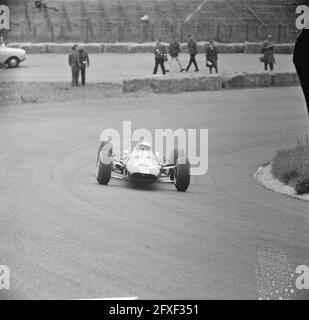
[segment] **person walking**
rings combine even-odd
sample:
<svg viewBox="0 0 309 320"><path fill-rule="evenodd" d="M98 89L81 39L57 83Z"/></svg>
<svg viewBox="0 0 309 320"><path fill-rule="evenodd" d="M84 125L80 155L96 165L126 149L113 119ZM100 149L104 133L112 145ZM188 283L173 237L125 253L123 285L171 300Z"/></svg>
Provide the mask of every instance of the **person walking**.
<svg viewBox="0 0 309 320"><path fill-rule="evenodd" d="M167 73L170 70L173 60L176 60L180 69L180 72L182 72L185 70L182 65L179 59L179 53L181 52L180 47L180 45L175 38L176 37L172 37L172 40L170 44L169 45L169 51L170 57L169 61L168 66L166 69Z"/></svg>
<svg viewBox="0 0 309 320"><path fill-rule="evenodd" d="M263 54L263 56L260 61L264 63L264 70L267 71L269 65L270 70L273 71L274 69L275 60L274 55L274 48L271 35L268 35L267 39L264 43L262 48L261 51Z"/></svg>
<svg viewBox="0 0 309 320"><path fill-rule="evenodd" d="M89 56L86 50L80 47L79 52L80 70L81 72L82 86L85 86L86 80L86 68L90 66L90 63Z"/></svg>
<svg viewBox="0 0 309 320"><path fill-rule="evenodd" d="M154 49L155 61L155 66L153 72L153 74L156 74L159 66L160 65L162 72L165 76L166 73L164 63L167 58L167 55L166 50L160 39L157 39L156 44L155 51Z"/></svg>
<svg viewBox="0 0 309 320"><path fill-rule="evenodd" d="M76 44L72 47L72 51L69 55L68 62L71 68L72 74L72 86L78 86L79 73L80 69L80 63L78 51L78 45Z"/></svg>
<svg viewBox="0 0 309 320"><path fill-rule="evenodd" d="M212 69L214 68L217 74L218 72L218 54L217 49L215 45L214 40L210 40L208 47L206 44L205 55L206 53L206 65L209 69L209 72L212 73Z"/></svg>
<svg viewBox="0 0 309 320"><path fill-rule="evenodd" d="M199 70L195 57L197 53L197 45L192 36L191 34L189 37L188 45L188 49L190 57L189 63L186 69L186 71L190 71L189 70L192 64L193 63L195 67L195 72L198 72Z"/></svg>

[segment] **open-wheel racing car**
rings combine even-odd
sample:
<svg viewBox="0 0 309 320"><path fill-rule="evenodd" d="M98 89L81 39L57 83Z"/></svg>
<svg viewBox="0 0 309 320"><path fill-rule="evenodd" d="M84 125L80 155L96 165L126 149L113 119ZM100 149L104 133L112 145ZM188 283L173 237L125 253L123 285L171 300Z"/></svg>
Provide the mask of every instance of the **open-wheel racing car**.
<svg viewBox="0 0 309 320"><path fill-rule="evenodd" d="M168 181L173 182L178 191L185 191L188 189L190 182L190 164L183 150L174 150L169 160L162 158L162 160L159 159L159 154L153 152L149 143L144 141L138 142L132 152L124 152L124 154L114 154L111 141L107 142L101 142L98 149L97 159L96 174L97 182L101 185L107 185L112 177L112 173L123 179L137 183L149 184L164 181Z"/></svg>

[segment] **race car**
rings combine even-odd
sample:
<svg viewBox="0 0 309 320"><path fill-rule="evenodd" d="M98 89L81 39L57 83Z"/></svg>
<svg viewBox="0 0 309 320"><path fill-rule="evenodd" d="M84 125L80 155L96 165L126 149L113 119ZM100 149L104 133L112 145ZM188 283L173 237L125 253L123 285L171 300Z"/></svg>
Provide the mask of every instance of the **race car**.
<svg viewBox="0 0 309 320"><path fill-rule="evenodd" d="M11 68L15 68L19 66L20 62L24 61L26 58L26 53L24 49L12 48L5 47L4 45L0 46L0 65L7 65Z"/></svg>
<svg viewBox="0 0 309 320"><path fill-rule="evenodd" d="M132 152L124 152L124 154L113 154L113 147L111 141L106 142L101 142L98 149L96 168L96 176L97 182L101 185L106 185L109 183L112 176L117 177L133 182L143 184L149 184L164 181L168 181L173 182L177 190L183 192L187 190L190 184L190 163L183 151L174 150L169 161L164 158L160 161L159 154L153 152L150 144L145 141L138 142Z"/></svg>

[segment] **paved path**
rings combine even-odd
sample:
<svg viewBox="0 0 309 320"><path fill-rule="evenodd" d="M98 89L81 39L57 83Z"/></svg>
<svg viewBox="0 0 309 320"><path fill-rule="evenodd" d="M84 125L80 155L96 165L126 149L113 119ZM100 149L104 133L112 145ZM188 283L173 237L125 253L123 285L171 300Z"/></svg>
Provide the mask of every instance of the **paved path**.
<svg viewBox="0 0 309 320"><path fill-rule="evenodd" d="M91 66L87 71L87 77L89 82L116 82L120 83L124 78L141 77L152 74L154 61L153 54L90 54ZM67 56L59 54L29 54L26 61L22 63L18 69L0 69L0 81L24 81L57 82L70 81L71 74L67 64ZM219 64L220 72L232 73L241 71L263 71L263 64L258 61L260 55L252 54L223 54L219 56ZM277 64L275 65L276 71L296 71L292 63L292 55L276 55ZM202 73L206 73L205 60L205 55L199 54L197 59ZM185 67L188 61L187 55L183 54L180 59ZM170 72L178 72L178 67L175 61ZM195 69L191 66L191 73Z"/></svg>

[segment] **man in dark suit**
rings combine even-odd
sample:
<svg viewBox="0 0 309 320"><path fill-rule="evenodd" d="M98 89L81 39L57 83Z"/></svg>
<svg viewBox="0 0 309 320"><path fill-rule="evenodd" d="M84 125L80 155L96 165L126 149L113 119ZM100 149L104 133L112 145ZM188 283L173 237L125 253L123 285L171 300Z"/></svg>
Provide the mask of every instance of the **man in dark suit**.
<svg viewBox="0 0 309 320"><path fill-rule="evenodd" d="M190 57L189 63L186 69L187 72L193 63L195 67L195 72L198 72L199 70L195 57L197 53L197 45L195 41L194 42L192 35L189 36L188 46L188 49Z"/></svg>
<svg viewBox="0 0 309 320"><path fill-rule="evenodd" d="M78 82L80 67L80 63L78 51L78 46L76 43L72 48L72 52L70 53L68 58L68 62L71 68L72 74L72 86L78 86Z"/></svg>
<svg viewBox="0 0 309 320"><path fill-rule="evenodd" d="M264 70L267 71L269 65L271 71L275 70L274 69L275 60L274 55L274 48L271 35L268 35L267 39L264 43L262 49L263 57L261 61L264 62Z"/></svg>
<svg viewBox="0 0 309 320"><path fill-rule="evenodd" d="M80 48L79 51L79 58L81 71L82 85L84 86L86 82L86 67L89 67L90 63L89 58L89 56L86 50L82 48Z"/></svg>
<svg viewBox="0 0 309 320"><path fill-rule="evenodd" d="M165 76L165 72L166 74L164 63L167 57L167 53L165 48L160 39L157 39L156 46L154 51L155 59L155 68L154 66L153 74L156 74L158 69L159 64L160 65L162 72Z"/></svg>
<svg viewBox="0 0 309 320"><path fill-rule="evenodd" d="M209 45L210 46L206 46L206 65L209 69L209 72L212 73L212 69L214 68L217 74L218 72L218 58L217 49L214 43L214 40L210 40Z"/></svg>

